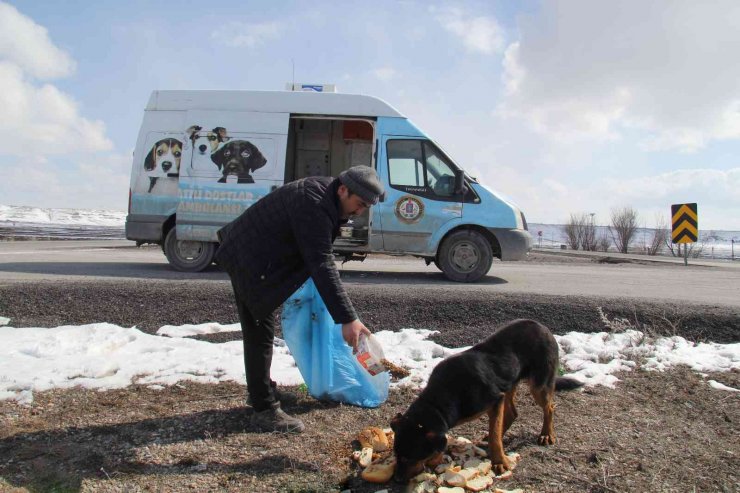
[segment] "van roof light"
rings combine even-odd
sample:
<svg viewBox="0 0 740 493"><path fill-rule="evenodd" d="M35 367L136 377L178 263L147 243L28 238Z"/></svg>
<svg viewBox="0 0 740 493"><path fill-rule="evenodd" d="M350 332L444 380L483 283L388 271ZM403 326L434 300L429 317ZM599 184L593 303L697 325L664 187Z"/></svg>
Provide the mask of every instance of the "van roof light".
<svg viewBox="0 0 740 493"><path fill-rule="evenodd" d="M320 84L298 83L286 83L286 90L289 91L314 92L328 92L335 93L337 92L335 84Z"/></svg>

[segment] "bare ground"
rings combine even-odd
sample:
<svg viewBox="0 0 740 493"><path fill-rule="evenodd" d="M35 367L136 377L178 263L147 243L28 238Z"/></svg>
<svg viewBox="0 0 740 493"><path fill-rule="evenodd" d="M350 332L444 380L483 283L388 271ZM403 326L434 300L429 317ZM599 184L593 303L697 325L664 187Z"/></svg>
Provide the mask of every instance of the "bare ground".
<svg viewBox="0 0 740 493"><path fill-rule="evenodd" d="M404 411L416 394L408 389L393 390L386 404L371 410L317 401L297 388L284 389L296 398L285 410L302 418L308 429L302 436L256 433L249 425L250 409L245 406L244 386L236 384L202 385L186 383L157 390L139 386L104 392L75 389L36 393L33 405L23 406L0 400L0 491L339 491L345 489L365 493L384 489L361 481L350 456L356 434L365 426L387 426L393 414ZM530 491L597 492L652 491L740 491L740 395L710 388L709 378L739 389L740 371L702 376L683 367L663 373L636 371L620 374L616 389L599 388L558 394L556 417L557 445L548 448L535 445L542 414L522 390L519 417L505 438L505 448L523 455L511 481L500 487ZM446 346L466 346L486 336L496 324L518 317L538 318L557 332L606 330L596 308L600 307L609 318L628 317L633 324L655 334L678 334L696 341L736 342L740 341L740 313L725 307L637 303L628 300L502 295L469 295L463 303L451 290L415 286L417 303L410 305L404 289L352 284L348 286L361 316L373 330L396 330L410 325L441 330L436 340ZM218 321L226 324L238 320L227 282L189 283L150 281L110 282L43 283L0 286L0 315L12 318L12 326L52 326L107 321L152 332L161 325ZM487 426L483 420L454 429L457 434L473 439L481 439ZM215 343L235 337L223 334L207 338ZM390 492L403 491L402 485L388 484Z"/></svg>

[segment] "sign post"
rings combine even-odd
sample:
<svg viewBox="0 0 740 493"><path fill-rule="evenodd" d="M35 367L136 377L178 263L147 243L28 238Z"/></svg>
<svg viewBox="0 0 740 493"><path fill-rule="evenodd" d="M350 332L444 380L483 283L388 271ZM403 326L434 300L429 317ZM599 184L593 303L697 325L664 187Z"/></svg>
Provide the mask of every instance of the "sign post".
<svg viewBox="0 0 740 493"><path fill-rule="evenodd" d="M672 242L678 244L684 244L684 263L688 266L688 243L695 243L698 239L698 211L696 202L686 204L674 204L671 206L672 226Z"/></svg>

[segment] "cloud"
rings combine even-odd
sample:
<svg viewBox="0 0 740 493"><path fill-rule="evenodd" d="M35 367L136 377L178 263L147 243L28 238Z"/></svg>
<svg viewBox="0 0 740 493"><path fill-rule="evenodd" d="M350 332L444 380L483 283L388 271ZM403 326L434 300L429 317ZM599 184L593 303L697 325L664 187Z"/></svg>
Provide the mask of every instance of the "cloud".
<svg viewBox="0 0 740 493"><path fill-rule="evenodd" d="M230 47L244 47L253 48L267 41L276 39L282 34L284 27L280 22L248 23L230 22L223 28L211 33L211 38Z"/></svg>
<svg viewBox="0 0 740 493"><path fill-rule="evenodd" d="M544 2L541 10L521 19L519 27L520 39L507 47L502 64L506 96L497 113L502 116L523 119L539 132L554 139L577 139L612 140L620 138L630 129L647 133L642 143L643 150L666 150L697 151L713 140L740 139L740 67L732 58L740 43L740 4L733 1L720 1L708 6L689 1L672 2L670 9L662 5L633 1L611 3L567 2Z"/></svg>
<svg viewBox="0 0 740 493"><path fill-rule="evenodd" d="M484 16L471 16L459 8L444 8L430 7L430 11L434 14L436 19L445 29L461 39L468 50L485 54L492 54L500 52L503 48L504 44L503 31L495 18Z"/></svg>
<svg viewBox="0 0 740 493"><path fill-rule="evenodd" d="M36 86L25 79L20 68L10 63L0 61L0 105L3 109L3 117L0 121L0 155L26 156L30 153L41 155L57 155L80 151L85 152L111 149L112 144L105 134L105 126L102 121L86 119L80 115L75 101L53 85L47 84Z"/></svg>
<svg viewBox="0 0 740 493"><path fill-rule="evenodd" d="M668 172L652 176L621 180L611 179L604 180L602 185L607 194L619 196L626 200L640 203L649 202L681 203L702 201L722 203L728 206L740 207L740 167L727 170L709 169L687 169Z"/></svg>
<svg viewBox="0 0 740 493"><path fill-rule="evenodd" d="M397 73L393 68L389 67L382 67L372 71L373 75L378 79L385 82L389 81L396 77Z"/></svg>
<svg viewBox="0 0 740 493"><path fill-rule="evenodd" d="M104 122L81 117L75 100L50 83L38 83L35 79L67 76L74 70L74 61L64 52L52 44L45 29L21 14L13 7L0 2L0 107L3 111L3 117L0 121L0 155L30 156L50 156L82 151L87 152L111 149L112 144L106 136Z"/></svg>
<svg viewBox="0 0 740 493"><path fill-rule="evenodd" d="M47 79L70 76L75 70L76 63L69 54L54 45L51 41L45 28L37 24L30 18L22 14L14 7L4 2L0 2L0 60L7 60L18 66L32 77Z"/></svg>

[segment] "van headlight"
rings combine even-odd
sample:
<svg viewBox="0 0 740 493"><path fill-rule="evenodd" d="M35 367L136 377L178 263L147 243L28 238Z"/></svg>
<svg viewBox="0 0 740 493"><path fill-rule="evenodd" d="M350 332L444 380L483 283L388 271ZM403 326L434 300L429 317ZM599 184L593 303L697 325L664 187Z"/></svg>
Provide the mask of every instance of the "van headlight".
<svg viewBox="0 0 740 493"><path fill-rule="evenodd" d="M522 230L528 230L528 226L524 214L518 208L514 207L513 209L515 214L516 226L517 229Z"/></svg>

